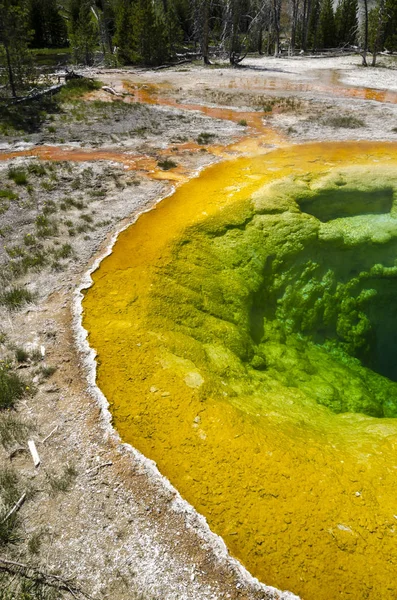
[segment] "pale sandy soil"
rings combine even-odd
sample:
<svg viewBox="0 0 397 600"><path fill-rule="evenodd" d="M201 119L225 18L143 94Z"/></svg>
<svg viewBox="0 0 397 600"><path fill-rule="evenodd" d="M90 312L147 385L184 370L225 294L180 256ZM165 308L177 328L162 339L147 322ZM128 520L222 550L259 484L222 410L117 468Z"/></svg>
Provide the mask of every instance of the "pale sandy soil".
<svg viewBox="0 0 397 600"><path fill-rule="evenodd" d="M222 541L211 533L203 518L184 502L150 462L122 445L115 434L110 433L107 415L88 382L91 376L78 325L76 290L94 261L106 251L113 234L171 190L172 180L157 180L156 160L170 153L178 164L179 179L186 179L200 168L216 160L221 148L256 132L229 120L215 119L185 108L152 106L121 117L122 121L92 119L92 124L57 124L57 132L50 135L46 127L26 140L0 139L3 149L47 143L64 147L123 150L149 159L149 166L128 172L119 163L106 160L74 164L68 173L62 163L56 166L58 182L54 189L44 189L39 179L31 177L32 195L21 189L19 202L0 215L0 227L3 231L2 246L22 244L25 234L35 231L33 222L49 199L60 205L65 195L79 196L86 206L56 212L59 228L56 240L44 241L45 248L71 242L74 254L63 261L59 272L48 265L39 272L30 271L18 280L38 295L36 303L16 313L0 309L1 330L8 337L0 347L2 357L8 356L16 346L32 349L46 348L42 364L57 366L56 373L46 380L36 374L37 364L22 365L20 371L35 379L37 393L18 404L18 413L37 424L33 433L41 458L41 466L34 470L29 453L22 451L9 458L13 448L0 451L4 465L12 464L37 490L21 509L24 536L22 542L7 556L29 561L74 578L93 598L119 600L162 598L176 600L293 598L290 594L283 595L258 583L229 555ZM397 90L395 70L359 68L360 56L335 59L248 59L242 69L187 67L157 71L102 71L95 76L122 93L124 79L137 86L147 83L159 86L158 96L176 100L181 104L204 104L253 111L269 99L288 98L297 101L293 108L285 106L264 115L263 125L276 133L268 145L316 140L374 139L396 140L397 110L392 97L377 101L347 96L345 85ZM51 493L50 477L62 473L66 464L72 464L77 474L68 492ZM365 124L355 129L325 125L327 118L342 114L362 119ZM214 148L202 153L195 141L202 131L214 134ZM91 216L90 228L71 237L68 228L76 229L83 213ZM41 534L40 554L31 556L26 547L33 534ZM0 181L6 182L9 163L0 163ZM10 257L4 250L0 253L3 269ZM26 164L31 158L14 158L12 164ZM93 170L84 184L83 172L88 166ZM81 176L83 183L76 191L72 182ZM88 192L101 188L104 195L96 196ZM52 431L49 440L40 443ZM183 148L188 141L194 145Z"/></svg>

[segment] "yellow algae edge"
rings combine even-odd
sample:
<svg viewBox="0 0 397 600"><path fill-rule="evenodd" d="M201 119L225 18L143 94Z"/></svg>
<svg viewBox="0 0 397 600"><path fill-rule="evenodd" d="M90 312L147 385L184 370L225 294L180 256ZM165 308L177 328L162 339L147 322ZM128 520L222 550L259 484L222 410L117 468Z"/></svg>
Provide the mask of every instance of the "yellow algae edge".
<svg viewBox="0 0 397 600"><path fill-rule="evenodd" d="M99 406L101 424L108 438L117 444L117 450L121 453L127 454L142 467L149 479L159 485L165 490L173 494L173 499L168 506L175 512L184 516L187 528L193 529L198 536L207 544L220 564L226 563L238 577L239 581L252 587L254 591L264 592L268 594L269 600L300 600L300 597L289 591L282 591L272 586L268 586L261 582L255 577L235 558L230 554L222 537L213 532L208 525L207 519L182 497L179 492L159 470L156 462L148 458L129 443L123 442L119 433L113 426L108 400L96 383L97 379L97 353L89 344L87 331L83 326L83 309L82 302L84 298L83 292L93 285L92 275L99 267L103 260L111 254L120 234L134 224L142 215L155 209L158 204L175 193L176 188L174 185L169 193L159 198L151 208L139 212L126 224L121 227L113 234L109 243L102 253L95 260L90 268L84 273L78 286L73 294L72 309L72 323L75 342L78 349L88 384L87 390ZM191 179L198 178L203 170L211 167L219 161L215 161L196 171Z"/></svg>

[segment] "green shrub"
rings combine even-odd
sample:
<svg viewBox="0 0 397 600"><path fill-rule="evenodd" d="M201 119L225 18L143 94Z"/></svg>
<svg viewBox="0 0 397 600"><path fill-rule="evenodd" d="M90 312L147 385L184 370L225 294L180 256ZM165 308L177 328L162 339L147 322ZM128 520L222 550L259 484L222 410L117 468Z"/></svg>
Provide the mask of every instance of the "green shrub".
<svg viewBox="0 0 397 600"><path fill-rule="evenodd" d="M0 365L0 409L13 408L17 400L21 399L26 393L28 391L28 387L19 375L19 374L12 371L4 365Z"/></svg>
<svg viewBox="0 0 397 600"><path fill-rule="evenodd" d="M5 518L11 509L21 496L21 491L19 479L15 471L7 468L2 468L0 471L0 547L12 543L19 541L18 526L19 517L18 512L16 512L5 520Z"/></svg>
<svg viewBox="0 0 397 600"><path fill-rule="evenodd" d="M46 175L47 171L45 167L42 163L38 162L32 162L31 164L30 162L27 168L28 172L35 175L40 177Z"/></svg>
<svg viewBox="0 0 397 600"><path fill-rule="evenodd" d="M18 195L11 190L9 189L0 189L0 198L5 198L9 200L14 200L18 199Z"/></svg>
<svg viewBox="0 0 397 600"><path fill-rule="evenodd" d="M0 303L6 307L11 310L16 310L20 308L25 304L34 301L34 295L30 291L23 287L15 286L0 294Z"/></svg>
<svg viewBox="0 0 397 600"><path fill-rule="evenodd" d="M176 167L177 165L178 164L174 161L170 159L165 159L163 160L159 160L158 162L158 166L163 170L169 170Z"/></svg>
<svg viewBox="0 0 397 600"><path fill-rule="evenodd" d="M58 100L63 101L74 100L80 97L89 92L97 90L102 88L103 83L86 78L79 78L77 79L73 79L67 82L67 83L61 90L58 95Z"/></svg>
<svg viewBox="0 0 397 600"><path fill-rule="evenodd" d="M3 411L0 415L0 444L6 449L16 443L21 444L27 440L29 434L34 428L32 423L24 420L18 415L13 412L7 411Z"/></svg>
<svg viewBox="0 0 397 600"><path fill-rule="evenodd" d="M23 363L28 361L29 359L29 354L24 348L20 347L18 347L15 351L15 357L18 363Z"/></svg>
<svg viewBox="0 0 397 600"><path fill-rule="evenodd" d="M25 170L23 168L19 167L10 167L8 170L8 177L14 181L17 185L27 185L28 181L27 174Z"/></svg>
<svg viewBox="0 0 397 600"><path fill-rule="evenodd" d="M352 116L336 115L338 116L331 116L321 122L327 126L335 128L348 128L352 129L364 127L366 123L362 119Z"/></svg>
<svg viewBox="0 0 397 600"><path fill-rule="evenodd" d="M64 469L62 473L59 475L47 473L47 477L50 485L52 495L55 495L60 492L65 492L69 490L74 480L78 473L74 466L68 464Z"/></svg>
<svg viewBox="0 0 397 600"><path fill-rule="evenodd" d="M197 138L197 143L200 145L204 145L208 144L213 141L213 140L215 137L215 135L211 133L205 132L201 132Z"/></svg>

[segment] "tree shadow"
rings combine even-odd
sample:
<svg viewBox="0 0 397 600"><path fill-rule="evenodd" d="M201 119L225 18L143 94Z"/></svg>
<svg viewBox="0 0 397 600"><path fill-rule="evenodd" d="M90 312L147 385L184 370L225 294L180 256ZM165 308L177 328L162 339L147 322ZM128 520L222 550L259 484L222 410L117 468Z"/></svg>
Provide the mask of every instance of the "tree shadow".
<svg viewBox="0 0 397 600"><path fill-rule="evenodd" d="M43 97L39 99L17 104L6 104L0 103L0 128L4 130L10 129L30 134L39 132L43 123L48 117L49 114L55 114L60 112L60 107L58 101L52 97Z"/></svg>

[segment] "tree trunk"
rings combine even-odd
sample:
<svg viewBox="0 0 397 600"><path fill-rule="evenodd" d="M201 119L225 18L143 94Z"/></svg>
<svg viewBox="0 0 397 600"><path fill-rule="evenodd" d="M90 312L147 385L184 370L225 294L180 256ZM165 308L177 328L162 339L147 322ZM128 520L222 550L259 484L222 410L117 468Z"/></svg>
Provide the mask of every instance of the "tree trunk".
<svg viewBox="0 0 397 600"><path fill-rule="evenodd" d="M363 66L367 66L367 60L366 60L368 48L368 1L364 0L364 45L362 57L362 64Z"/></svg>
<svg viewBox="0 0 397 600"><path fill-rule="evenodd" d="M257 50L259 55L263 55L263 29L261 26L259 29L258 35L257 46Z"/></svg>
<svg viewBox="0 0 397 600"><path fill-rule="evenodd" d="M203 17L202 36L201 47L203 58L204 64L209 65L211 64L209 57L209 0L203 0Z"/></svg>
<svg viewBox="0 0 397 600"><path fill-rule="evenodd" d="M16 98L16 91L14 79L9 50L8 44L4 43L5 50L7 62L8 77L13 97Z"/></svg>
<svg viewBox="0 0 397 600"><path fill-rule="evenodd" d="M274 41L274 56L278 56L279 52L280 38L280 21L281 7L280 0L273 0L273 21L275 38Z"/></svg>
<svg viewBox="0 0 397 600"><path fill-rule="evenodd" d="M311 0L306 0L305 3L304 7L303 24L303 35L302 46L304 51L307 51L308 38L309 30L309 26L310 18L311 14L312 4Z"/></svg>

